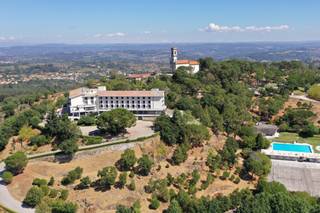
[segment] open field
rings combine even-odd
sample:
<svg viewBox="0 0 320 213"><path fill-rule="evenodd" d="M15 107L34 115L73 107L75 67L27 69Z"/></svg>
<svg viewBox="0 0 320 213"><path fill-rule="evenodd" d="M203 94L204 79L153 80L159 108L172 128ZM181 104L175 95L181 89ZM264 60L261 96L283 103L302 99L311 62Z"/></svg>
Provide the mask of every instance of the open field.
<svg viewBox="0 0 320 213"><path fill-rule="evenodd" d="M281 132L279 137L272 139L275 141L290 143L294 142L295 141L299 143L307 143L313 146L313 149L314 151L319 153L319 151L315 148L318 146L320 146L320 135L315 135L314 137L304 138L300 137L297 133Z"/></svg>
<svg viewBox="0 0 320 213"><path fill-rule="evenodd" d="M277 181L285 185L288 190L293 191L304 191L309 193L314 196L320 196L320 164L316 163L302 162L291 161L279 160L272 160L272 168L268 178L271 181Z"/></svg>
<svg viewBox="0 0 320 213"><path fill-rule="evenodd" d="M157 179L166 177L168 173L176 177L182 173L190 173L194 169L198 169L201 174L201 180L205 180L208 169L205 163L208 151L214 149L221 147L225 138L222 136L212 136L211 140L202 147L195 148L189 151L189 156L187 161L179 166L167 166L168 164L166 157L171 156L173 149L162 144L158 136L147 140L143 143L137 144L133 147L138 158L145 153L153 157L155 164L150 175L145 177L135 175L134 180L136 184L136 190L131 192L128 188L121 189L117 189L113 187L109 190L105 191L96 191L92 188L81 190L75 190L74 187L79 181L72 185L65 187L60 184L61 179L70 170L78 166L82 167L84 170L83 176L88 176L93 180L97 179L97 171L104 167L114 165L119 158L123 150L107 150L95 155L90 155L81 157L66 163L59 163L43 161L30 161L23 174L19 175L14 178L13 183L8 186L10 192L17 199L22 200L30 187L33 180L35 177L49 179L52 175L56 180L54 188L67 188L70 192L69 199L79 204L80 209L79 212L114 212L115 208L118 204L130 205L139 198L142 207L141 212L149 212L148 206L151 195L144 192L144 187L151 178ZM212 196L220 194L228 194L238 188L242 188L253 187L253 183L241 180L240 184L236 184L228 180L221 180L217 177L214 182L204 191L199 191L196 196ZM160 205L159 212L166 208L168 204L166 203ZM128 182L131 182L129 177Z"/></svg>

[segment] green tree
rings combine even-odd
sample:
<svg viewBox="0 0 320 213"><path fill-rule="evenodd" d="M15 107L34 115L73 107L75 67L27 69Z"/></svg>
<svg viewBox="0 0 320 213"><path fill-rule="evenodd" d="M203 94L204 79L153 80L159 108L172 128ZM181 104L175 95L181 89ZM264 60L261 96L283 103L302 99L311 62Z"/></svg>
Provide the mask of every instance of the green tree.
<svg viewBox="0 0 320 213"><path fill-rule="evenodd" d="M97 176L101 178L100 179L99 182L100 186L104 187L109 188L113 185L115 184L115 182L117 175L117 171L115 167L111 166L107 167L106 167L101 170L99 170Z"/></svg>
<svg viewBox="0 0 320 213"><path fill-rule="evenodd" d="M128 173L124 172L119 175L119 179L118 184L119 188L122 188L126 185L127 181L127 174Z"/></svg>
<svg viewBox="0 0 320 213"><path fill-rule="evenodd" d="M178 146L175 150L172 156L172 157L171 161L172 159L173 164L178 165L182 163L187 160L188 156L187 152L188 150L188 145L184 144L182 144Z"/></svg>
<svg viewBox="0 0 320 213"><path fill-rule="evenodd" d="M52 213L76 213L78 208L77 204L70 202L66 202L62 200L56 200L50 203L50 204L52 211Z"/></svg>
<svg viewBox="0 0 320 213"><path fill-rule="evenodd" d="M126 149L121 155L121 157L119 161L117 162L117 166L120 170L127 171L131 170L135 164L137 160L134 150L130 149Z"/></svg>
<svg viewBox="0 0 320 213"><path fill-rule="evenodd" d="M250 154L249 158L245 160L244 165L244 166L246 170L247 171L258 176L263 176L267 175L270 171L271 167L271 160L267 156L262 153L258 152L254 152Z"/></svg>
<svg viewBox="0 0 320 213"><path fill-rule="evenodd" d="M150 159L148 155L144 154L141 158L140 157L138 161L137 172L141 175L145 176L149 175L150 172L153 164L154 164L152 160L153 159Z"/></svg>
<svg viewBox="0 0 320 213"><path fill-rule="evenodd" d="M59 148L63 153L67 155L72 156L78 151L78 147L77 140L76 140L72 138L73 139L70 139L66 140L59 144Z"/></svg>
<svg viewBox="0 0 320 213"><path fill-rule="evenodd" d="M41 201L44 196L44 194L41 188L37 186L32 186L27 193L25 199L24 197L23 203L31 207L34 207L41 202Z"/></svg>
<svg viewBox="0 0 320 213"><path fill-rule="evenodd" d="M186 125L185 132L185 138L186 142L190 143L192 147L200 146L204 141L209 139L209 133L207 129L204 125L190 124L188 125Z"/></svg>
<svg viewBox="0 0 320 213"><path fill-rule="evenodd" d="M6 171L2 173L2 176L1 176L4 182L4 183L9 184L11 183L13 178L13 174L11 172L7 171Z"/></svg>
<svg viewBox="0 0 320 213"><path fill-rule="evenodd" d="M150 209L154 209L155 210L159 208L160 204L160 203L156 195L153 194L150 201L149 207Z"/></svg>
<svg viewBox="0 0 320 213"><path fill-rule="evenodd" d="M84 177L80 179L80 183L78 184L78 188L80 189L84 189L89 188L90 184L91 184L91 180L90 180L89 176L85 176L87 177Z"/></svg>
<svg viewBox="0 0 320 213"><path fill-rule="evenodd" d="M136 121L136 119L133 113L125 109L120 108L105 112L100 115L97 120L97 125L99 129L105 132L115 135L125 131L125 128L128 128L134 125Z"/></svg>
<svg viewBox="0 0 320 213"><path fill-rule="evenodd" d="M181 207L178 202L174 199L170 202L170 204L167 210L166 209L166 213L183 213L183 211Z"/></svg>
<svg viewBox="0 0 320 213"><path fill-rule="evenodd" d="M12 173L12 174L16 175L22 173L24 169L27 165L28 161L27 156L22 152L17 152L13 154L5 159L5 165L6 169Z"/></svg>

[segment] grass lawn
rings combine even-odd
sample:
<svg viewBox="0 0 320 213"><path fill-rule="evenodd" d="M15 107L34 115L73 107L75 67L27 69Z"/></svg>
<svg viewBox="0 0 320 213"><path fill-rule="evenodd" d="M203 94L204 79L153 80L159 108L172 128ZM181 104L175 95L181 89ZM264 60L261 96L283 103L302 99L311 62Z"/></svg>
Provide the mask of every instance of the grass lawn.
<svg viewBox="0 0 320 213"><path fill-rule="evenodd" d="M316 146L320 146L320 135L315 135L314 137L304 138L300 137L297 133L281 132L279 137L273 139L273 141L277 141L282 142L291 143L295 141L299 143L307 143L313 146L313 150L316 152L320 153L320 151L318 151L316 150Z"/></svg>

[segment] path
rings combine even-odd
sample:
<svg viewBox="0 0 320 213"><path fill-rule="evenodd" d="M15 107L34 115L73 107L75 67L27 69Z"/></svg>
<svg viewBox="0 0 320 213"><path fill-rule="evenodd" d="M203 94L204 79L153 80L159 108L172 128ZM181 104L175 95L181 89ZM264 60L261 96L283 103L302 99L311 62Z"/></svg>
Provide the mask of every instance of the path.
<svg viewBox="0 0 320 213"><path fill-rule="evenodd" d="M304 95L290 95L290 98L297 99L301 100L308 101L316 103L320 103L320 101L319 101L312 99L309 98Z"/></svg>
<svg viewBox="0 0 320 213"><path fill-rule="evenodd" d="M18 213L34 213L35 211L34 209L23 207L21 202L12 197L6 186L2 181L2 179L0 176L0 204ZM2 163L0 163L0 174L2 174L5 170L5 165L2 161Z"/></svg>

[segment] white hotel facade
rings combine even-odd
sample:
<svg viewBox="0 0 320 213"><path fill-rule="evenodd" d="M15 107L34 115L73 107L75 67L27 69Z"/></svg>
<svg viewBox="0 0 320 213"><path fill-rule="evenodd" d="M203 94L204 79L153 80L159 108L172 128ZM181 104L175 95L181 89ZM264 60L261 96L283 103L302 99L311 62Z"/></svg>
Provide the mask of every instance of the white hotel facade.
<svg viewBox="0 0 320 213"><path fill-rule="evenodd" d="M82 87L77 89L69 91L69 97L68 108L69 118L74 120L79 119L82 115L93 114L99 114L103 112L118 108L123 108L133 112L138 118L144 119L153 118L160 115L166 108L164 91L161 91L157 89L146 91L109 91L104 87L92 88Z"/></svg>

